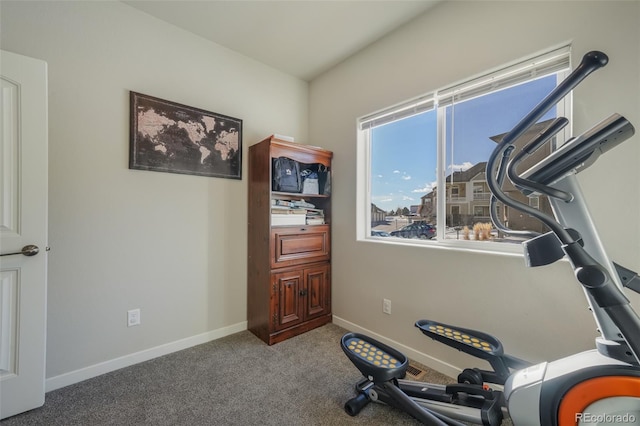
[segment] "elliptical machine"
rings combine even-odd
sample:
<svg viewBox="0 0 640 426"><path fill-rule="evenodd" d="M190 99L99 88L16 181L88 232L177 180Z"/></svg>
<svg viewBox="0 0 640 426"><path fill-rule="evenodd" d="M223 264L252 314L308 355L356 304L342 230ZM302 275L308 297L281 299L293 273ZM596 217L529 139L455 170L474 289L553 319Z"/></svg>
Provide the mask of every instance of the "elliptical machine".
<svg viewBox="0 0 640 426"><path fill-rule="evenodd" d="M528 170L520 173L517 167L569 123L563 116L557 119L512 157L515 141L591 73L608 64L605 53L594 51L586 54L577 68L511 130L494 149L487 163L486 176L491 192L491 217L495 227L503 233L529 237L523 244L526 266L533 267L546 265L567 257L584 292L601 335L596 340L596 348L558 360L534 365L505 354L499 340L489 334L426 320L417 321L415 325L426 336L489 362L493 370L465 369L458 377L458 383L447 386L404 380L409 360L400 352L363 334L348 333L341 338L341 348L365 377L356 384L357 395L345 403L345 411L355 417L370 401L379 401L400 409L427 425L463 425L461 421L486 425L500 425L507 414L514 424L556 426L595 424L603 425L640 424L640 318L622 291L624 286L640 294L640 278L638 274L609 260L591 219L575 175L593 164L599 156L633 136L634 128L623 116L613 114L578 137L572 138ZM550 231L541 235L511 230L502 223L497 213L497 201L532 216L545 224ZM541 194L549 196L554 218L512 198L501 189L506 176L524 195ZM503 391L491 390L490 384L502 385Z"/></svg>

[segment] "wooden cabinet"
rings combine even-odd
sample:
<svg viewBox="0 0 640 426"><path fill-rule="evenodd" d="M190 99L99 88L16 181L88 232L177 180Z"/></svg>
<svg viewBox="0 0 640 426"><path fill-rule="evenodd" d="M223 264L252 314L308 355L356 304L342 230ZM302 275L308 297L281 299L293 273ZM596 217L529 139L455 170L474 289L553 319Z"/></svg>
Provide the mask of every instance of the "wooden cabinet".
<svg viewBox="0 0 640 426"><path fill-rule="evenodd" d="M249 148L248 233L248 272L247 313L249 330L268 344L273 344L327 323L331 321L331 275L330 260L331 198L329 194L308 194L277 192L273 190L273 160L279 157L287 157L300 163L302 168L330 170L332 153L321 148L289 142L270 137ZM324 224L310 225L304 224L284 226L273 226L271 220L274 203L293 202L307 202L324 214Z"/></svg>

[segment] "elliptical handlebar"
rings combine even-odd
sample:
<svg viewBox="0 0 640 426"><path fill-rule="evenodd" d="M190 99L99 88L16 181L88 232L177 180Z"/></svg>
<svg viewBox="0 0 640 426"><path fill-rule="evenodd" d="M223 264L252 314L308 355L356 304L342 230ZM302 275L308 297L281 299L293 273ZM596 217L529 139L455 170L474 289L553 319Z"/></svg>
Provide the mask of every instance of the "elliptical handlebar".
<svg viewBox="0 0 640 426"><path fill-rule="evenodd" d="M507 134L493 151L488 160L486 170L487 183L494 198L509 206L524 212L538 219L550 228L558 237L563 244L573 242L572 236L552 217L540 212L540 211L513 199L503 192L501 188L504 177L504 164L500 168L502 172L495 172L499 161L506 162L504 157L505 153L508 155L507 149L548 111L570 92L583 80L593 72L605 66L608 62L607 54L597 51L591 51L584 55L579 66L536 106ZM508 229L498 220L495 226L509 233L515 233ZM495 202L492 202L491 215L493 220L495 216L494 212ZM498 179L498 174L503 174L502 179Z"/></svg>
<svg viewBox="0 0 640 426"><path fill-rule="evenodd" d="M533 180L528 180L521 177L517 172L517 167L523 159L530 155L547 142L568 124L569 120L564 117L558 117L550 125L520 151L509 164L507 171L507 175L514 185L523 189L528 190L537 191L545 195L563 200L569 202L573 200L573 195L569 193L540 183Z"/></svg>
<svg viewBox="0 0 640 426"><path fill-rule="evenodd" d="M581 82L585 78L593 72L603 67L608 63L608 56L602 52L596 51L591 51L584 55L581 62L571 74L565 79L522 119L503 139L502 144L510 145L530 127L538 121L543 115L563 98Z"/></svg>
<svg viewBox="0 0 640 426"><path fill-rule="evenodd" d="M562 191L521 178L517 173L517 167L522 160L535 152L568 124L568 120L564 117L560 117L555 120L535 138L520 151L513 160L509 161L512 152L516 148L512 145L507 146L502 153L502 157L496 172L496 181L501 189L506 173L514 185L523 189L531 189L536 190L547 195L569 201L573 197L569 193ZM510 235L516 235L530 237L536 237L541 233L530 231L518 231L510 229L503 224L497 213L497 203L498 199L492 194L490 201L490 216L493 223L498 230Z"/></svg>
<svg viewBox="0 0 640 426"><path fill-rule="evenodd" d="M490 200L490 207L489 209L491 221L498 230L505 233L513 235L519 235L529 237L534 237L539 234L532 231L517 231L509 229L498 216L497 207L497 197L492 193ZM496 179L499 187L501 187L504 181L504 178L506 174L507 166L510 156L515 147L512 145L509 146L503 151L501 160L496 171Z"/></svg>

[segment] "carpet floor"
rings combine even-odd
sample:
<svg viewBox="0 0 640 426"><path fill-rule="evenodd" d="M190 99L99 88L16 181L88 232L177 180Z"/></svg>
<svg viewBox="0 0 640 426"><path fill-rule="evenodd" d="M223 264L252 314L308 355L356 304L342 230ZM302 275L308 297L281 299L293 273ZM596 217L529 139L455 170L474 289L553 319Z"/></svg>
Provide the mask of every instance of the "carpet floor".
<svg viewBox="0 0 640 426"><path fill-rule="evenodd" d="M45 404L41 407L2 421L3 426L43 425L52 426L93 425L299 425L414 425L418 422L399 410L380 404L370 404L357 416L351 417L343 411L343 404L355 394L354 385L362 377L340 349L339 340L346 331L332 323L270 347L247 331L242 332L90 379L46 394ZM451 382L446 376L430 371L424 381L442 383Z"/></svg>

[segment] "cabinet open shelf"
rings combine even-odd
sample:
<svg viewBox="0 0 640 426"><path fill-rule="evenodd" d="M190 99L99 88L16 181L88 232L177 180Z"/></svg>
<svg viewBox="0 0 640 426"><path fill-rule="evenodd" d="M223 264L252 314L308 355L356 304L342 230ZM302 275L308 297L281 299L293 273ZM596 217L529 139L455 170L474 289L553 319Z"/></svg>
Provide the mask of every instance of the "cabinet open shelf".
<svg viewBox="0 0 640 426"><path fill-rule="evenodd" d="M281 192L271 191L272 198L279 199L303 199L322 198L326 198L326 199L330 198L330 195L320 194L307 194L297 193Z"/></svg>

